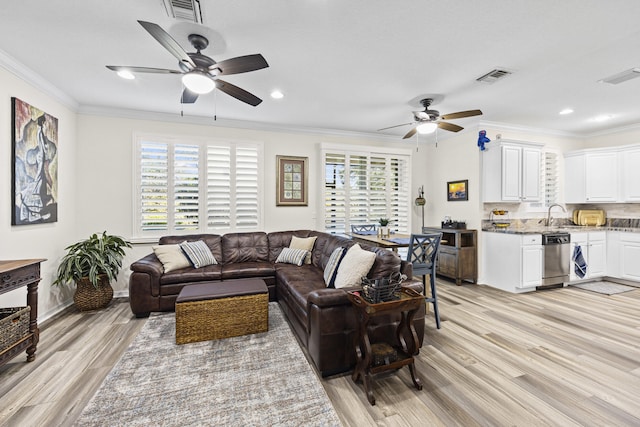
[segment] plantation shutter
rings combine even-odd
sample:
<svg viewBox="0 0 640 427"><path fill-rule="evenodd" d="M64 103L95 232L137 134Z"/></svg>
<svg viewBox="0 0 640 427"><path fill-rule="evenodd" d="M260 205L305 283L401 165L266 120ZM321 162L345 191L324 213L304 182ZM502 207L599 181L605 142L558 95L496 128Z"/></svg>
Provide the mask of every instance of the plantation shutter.
<svg viewBox="0 0 640 427"><path fill-rule="evenodd" d="M243 230L250 229L256 229L259 223L258 188L259 188L258 165L258 149L250 147L238 147L236 151L235 168L235 173L236 185L235 189L236 201L236 227Z"/></svg>
<svg viewBox="0 0 640 427"><path fill-rule="evenodd" d="M139 193L140 197L138 199L140 204L138 208L140 213L139 220L142 231L167 230L168 224L168 145L166 144L142 141L140 148L140 160Z"/></svg>
<svg viewBox="0 0 640 427"><path fill-rule="evenodd" d="M198 166L199 160L199 147L196 145L188 145L176 144L174 149L173 174L173 202L174 228L177 230L198 230L199 226L199 170Z"/></svg>
<svg viewBox="0 0 640 427"><path fill-rule="evenodd" d="M410 170L410 156L373 153L369 154L340 152L328 150L323 153L324 169L324 180L325 210L324 214L325 230L330 233L341 233L350 231L351 224L377 224L380 218L389 218L393 229L406 233L410 228L409 184Z"/></svg>
<svg viewBox="0 0 640 427"><path fill-rule="evenodd" d="M325 158L324 172L325 176L325 230L330 233L341 233L345 231L346 215L346 206L345 208L347 194L345 184L346 170L345 166L347 157L343 154L326 153Z"/></svg>
<svg viewBox="0 0 640 427"><path fill-rule="evenodd" d="M190 141L159 137L142 138L138 139L138 163L136 169L135 205L137 218L135 235L139 237L164 235L171 232L182 233L217 231L221 233L239 230L257 230L262 228L261 210L262 198L261 194L262 150L260 143Z"/></svg>

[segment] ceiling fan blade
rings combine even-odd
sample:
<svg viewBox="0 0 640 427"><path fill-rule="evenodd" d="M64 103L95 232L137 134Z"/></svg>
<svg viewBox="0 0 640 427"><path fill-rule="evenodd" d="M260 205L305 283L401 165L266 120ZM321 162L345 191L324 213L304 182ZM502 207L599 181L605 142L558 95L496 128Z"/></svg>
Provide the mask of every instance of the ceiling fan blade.
<svg viewBox="0 0 640 427"><path fill-rule="evenodd" d="M106 67L111 70L116 72L124 70L129 71L135 73L146 73L167 74L182 74L182 72L177 70L164 69L158 68L141 67L125 66L115 66L107 65Z"/></svg>
<svg viewBox="0 0 640 427"><path fill-rule="evenodd" d="M233 97L250 105L255 106L259 105L262 101L261 99L245 90L227 82L216 78L216 87L227 94Z"/></svg>
<svg viewBox="0 0 640 427"><path fill-rule="evenodd" d="M403 126L410 125L414 124L416 122L409 122L411 123L402 124L388 127L380 129L376 130L378 131L381 131L394 128Z"/></svg>
<svg viewBox="0 0 640 427"><path fill-rule="evenodd" d="M198 98L199 94L196 93L189 90L189 89L185 88L181 96L181 98L180 102L184 104L189 103L195 103L195 102Z"/></svg>
<svg viewBox="0 0 640 427"><path fill-rule="evenodd" d="M213 68L221 69L219 75L228 75L249 72L269 67L269 65L261 54L252 54L254 55L249 55L237 57L221 61L214 65Z"/></svg>
<svg viewBox="0 0 640 427"><path fill-rule="evenodd" d="M412 136L416 134L417 130L416 128L412 128L403 138L403 139L407 139L412 137Z"/></svg>
<svg viewBox="0 0 640 427"><path fill-rule="evenodd" d="M481 115L483 114L481 110L467 110L469 111L464 111L442 115L440 118L444 120L458 119L461 118L474 116Z"/></svg>
<svg viewBox="0 0 640 427"><path fill-rule="evenodd" d="M438 127L445 130L453 132L458 132L464 129L463 127L451 123L443 122L438 122Z"/></svg>
<svg viewBox="0 0 640 427"><path fill-rule="evenodd" d="M146 30L166 49L175 57L180 61L183 61L195 68L196 65L183 48L163 29L159 25L149 22L138 20L141 26Z"/></svg>

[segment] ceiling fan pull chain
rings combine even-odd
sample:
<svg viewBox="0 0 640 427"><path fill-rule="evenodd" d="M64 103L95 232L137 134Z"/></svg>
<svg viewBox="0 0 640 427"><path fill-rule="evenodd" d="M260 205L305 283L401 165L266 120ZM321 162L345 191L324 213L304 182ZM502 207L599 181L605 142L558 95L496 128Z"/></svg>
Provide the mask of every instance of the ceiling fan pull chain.
<svg viewBox="0 0 640 427"><path fill-rule="evenodd" d="M217 121L217 91L214 90L214 121Z"/></svg>

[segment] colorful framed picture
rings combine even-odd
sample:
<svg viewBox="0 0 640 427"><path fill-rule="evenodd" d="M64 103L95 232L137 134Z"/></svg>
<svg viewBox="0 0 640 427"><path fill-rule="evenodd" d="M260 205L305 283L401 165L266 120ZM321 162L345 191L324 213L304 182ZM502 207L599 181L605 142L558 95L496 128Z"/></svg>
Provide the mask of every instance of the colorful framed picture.
<svg viewBox="0 0 640 427"><path fill-rule="evenodd" d="M277 157L277 183L276 206L308 206L308 157L278 156Z"/></svg>
<svg viewBox="0 0 640 427"><path fill-rule="evenodd" d="M468 201L468 180L461 180L459 181L453 181L447 182L447 201Z"/></svg>
<svg viewBox="0 0 640 427"><path fill-rule="evenodd" d="M12 225L20 225L57 222L58 208L58 119L17 98L12 97L12 199L13 203L12 216Z"/></svg>

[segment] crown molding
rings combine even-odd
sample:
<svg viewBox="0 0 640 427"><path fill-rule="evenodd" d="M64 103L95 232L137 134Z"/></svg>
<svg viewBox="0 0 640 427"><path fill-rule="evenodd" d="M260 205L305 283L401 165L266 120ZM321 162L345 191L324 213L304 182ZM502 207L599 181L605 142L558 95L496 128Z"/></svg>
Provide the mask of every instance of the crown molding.
<svg viewBox="0 0 640 427"><path fill-rule="evenodd" d="M78 112L79 106L78 102L49 82L36 72L24 65L4 51L0 49L0 66L40 91L44 94L51 97L64 106L75 112Z"/></svg>
<svg viewBox="0 0 640 427"><path fill-rule="evenodd" d="M522 125L497 122L485 121L481 121L480 124L481 127L492 127L512 131L528 133L531 133L561 137L580 139L586 137L583 135L572 132L568 132L550 129L539 128L528 126Z"/></svg>
<svg viewBox="0 0 640 427"><path fill-rule="evenodd" d="M612 129L603 130L585 135L586 138L598 137L627 132L636 131L640 130L640 122L635 124L629 125Z"/></svg>

